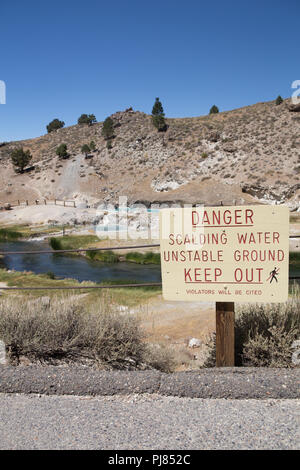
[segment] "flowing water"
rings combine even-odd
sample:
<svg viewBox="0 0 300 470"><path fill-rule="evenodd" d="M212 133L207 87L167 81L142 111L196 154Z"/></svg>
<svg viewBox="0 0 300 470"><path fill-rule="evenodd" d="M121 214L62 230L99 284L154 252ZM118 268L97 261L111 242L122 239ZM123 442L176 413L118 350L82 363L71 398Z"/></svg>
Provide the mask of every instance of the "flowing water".
<svg viewBox="0 0 300 470"><path fill-rule="evenodd" d="M123 262L113 263L106 263L98 261L93 261L81 256L68 256L53 254L41 254L39 255L27 254L25 255L7 255L2 260L2 264L8 269L13 269L17 271L31 271L37 274L51 272L58 278L74 278L81 282L87 280L95 282L99 282L107 280L134 280L142 282L161 282L161 271L159 265L141 265L134 263ZM41 251L50 249L47 241L22 241L18 242L0 243L0 251ZM300 268L290 266L290 276L300 276Z"/></svg>
<svg viewBox="0 0 300 470"><path fill-rule="evenodd" d="M31 271L37 274L51 272L58 278L70 278L77 279L79 282L89 280L95 282L99 282L107 280L134 280L142 282L161 282L160 265L141 265L133 263L124 262L112 263L106 263L98 261L93 261L81 256L68 256L53 254L42 254L38 255L30 254L25 255L8 255L3 258L2 262L7 269L12 269L18 271ZM18 242L0 243L0 251L36 251L49 250L50 248L46 241L30 241L26 242Z"/></svg>

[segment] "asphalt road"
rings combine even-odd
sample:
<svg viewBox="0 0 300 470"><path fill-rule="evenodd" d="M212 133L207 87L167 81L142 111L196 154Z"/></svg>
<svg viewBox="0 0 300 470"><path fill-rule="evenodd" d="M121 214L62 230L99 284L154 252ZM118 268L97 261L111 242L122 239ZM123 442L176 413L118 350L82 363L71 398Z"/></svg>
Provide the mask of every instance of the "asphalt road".
<svg viewBox="0 0 300 470"><path fill-rule="evenodd" d="M154 394L102 396L97 397L44 395L0 394L0 449L99 449L120 450L173 449L180 450L203 449L299 449L300 439L299 426L300 399L212 399L169 397Z"/></svg>

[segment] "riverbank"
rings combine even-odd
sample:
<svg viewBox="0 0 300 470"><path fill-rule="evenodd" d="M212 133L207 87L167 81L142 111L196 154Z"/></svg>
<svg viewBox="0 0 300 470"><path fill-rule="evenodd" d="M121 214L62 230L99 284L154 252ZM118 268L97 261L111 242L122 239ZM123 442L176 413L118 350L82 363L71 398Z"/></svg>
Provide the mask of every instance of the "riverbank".
<svg viewBox="0 0 300 470"><path fill-rule="evenodd" d="M86 248L93 251L73 253L69 255L74 255L85 256L92 260L110 263L124 262L125 261L138 264L153 264L160 265L160 259L159 246L154 253L152 248L143 248L140 252L134 251L130 251L130 247L116 253L112 250L100 251L96 250L98 248L109 248L111 244L121 248L122 242L118 241L110 240L106 238L101 240L96 235L66 235L68 236L52 237L48 240L50 245L53 250L61 250L82 249ZM151 240L146 243L139 241L141 240L127 242L127 240L123 242L127 247L130 242L135 248L135 244L153 244ZM94 252L91 248L95 248Z"/></svg>
<svg viewBox="0 0 300 470"><path fill-rule="evenodd" d="M104 297L109 298L113 304L118 304L127 307L131 307L138 306L147 302L161 293L160 286L131 287L125 288L101 289L78 289L81 287L96 287L98 283L90 281L84 281L80 282L73 278L68 278L60 279L52 277L52 273L47 273L35 274L29 271L24 272L2 269L0 271L0 283L9 287L45 287L45 290L31 291L6 291L2 290L2 295L6 295L10 296L21 295L25 297L39 297L46 296L50 298L55 298L69 296L77 296L82 297L84 294L85 303L89 304ZM133 284L138 282L128 279L122 280L111 280L101 281L101 285L110 285ZM56 288L71 287L75 286L76 290L71 289L67 291L59 290L48 290L47 287Z"/></svg>

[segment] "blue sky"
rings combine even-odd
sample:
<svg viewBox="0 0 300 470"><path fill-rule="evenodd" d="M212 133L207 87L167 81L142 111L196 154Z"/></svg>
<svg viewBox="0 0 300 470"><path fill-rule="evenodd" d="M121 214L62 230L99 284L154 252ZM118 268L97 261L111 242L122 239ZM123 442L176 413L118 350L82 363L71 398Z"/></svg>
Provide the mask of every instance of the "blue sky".
<svg viewBox="0 0 300 470"><path fill-rule="evenodd" d="M6 105L0 104L0 142L38 136L46 132L45 126L54 118L62 119L68 125L74 124L82 113L93 113L99 121L116 111L129 107L150 113L156 96L160 97L167 117L199 116L207 113L213 103L223 111L263 101L273 100L280 94L284 97L291 96L291 83L300 78L299 26L300 0L204 1L183 0L147 1L140 0L90 1L21 1L9 0L1 4L1 48L0 79L6 82Z"/></svg>

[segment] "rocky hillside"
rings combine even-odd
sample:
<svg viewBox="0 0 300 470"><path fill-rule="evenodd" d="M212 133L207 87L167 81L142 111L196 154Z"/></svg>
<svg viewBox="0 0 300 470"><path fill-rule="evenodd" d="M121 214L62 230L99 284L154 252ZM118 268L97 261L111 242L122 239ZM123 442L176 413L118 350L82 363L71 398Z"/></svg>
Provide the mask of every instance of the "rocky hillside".
<svg viewBox="0 0 300 470"><path fill-rule="evenodd" d="M212 204L222 203L285 202L293 209L299 208L300 184L300 113L289 112L287 100L277 107L274 101L203 117L167 119L168 128L167 132L158 132L153 126L149 115L130 109L112 115L115 137L112 141L112 148L108 149L105 141L101 134L102 123L87 125L77 125L61 129L34 139L8 143L0 146L0 202L9 202L19 199L58 198L73 199L88 199L92 204L98 201L117 202L119 196L127 196L130 202L143 201L148 203L162 201L175 201ZM18 146L29 149L33 156L33 168L22 175L14 172L9 156L12 149ZM69 159L59 160L55 153L57 146L66 142L70 155ZM80 150L83 144L89 144L92 139L97 147L86 159Z"/></svg>

